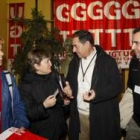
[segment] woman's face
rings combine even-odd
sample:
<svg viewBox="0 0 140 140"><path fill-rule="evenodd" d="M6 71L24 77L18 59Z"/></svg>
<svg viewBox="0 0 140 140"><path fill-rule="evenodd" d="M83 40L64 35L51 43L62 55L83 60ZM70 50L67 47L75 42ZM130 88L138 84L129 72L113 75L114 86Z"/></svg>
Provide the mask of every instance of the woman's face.
<svg viewBox="0 0 140 140"><path fill-rule="evenodd" d="M3 55L4 55L3 51L3 47L0 43L0 66L2 66Z"/></svg>
<svg viewBox="0 0 140 140"><path fill-rule="evenodd" d="M34 66L36 70L36 73L42 75L51 73L52 69L51 70L52 64L50 60L50 58L45 58L41 60L40 64L35 64Z"/></svg>

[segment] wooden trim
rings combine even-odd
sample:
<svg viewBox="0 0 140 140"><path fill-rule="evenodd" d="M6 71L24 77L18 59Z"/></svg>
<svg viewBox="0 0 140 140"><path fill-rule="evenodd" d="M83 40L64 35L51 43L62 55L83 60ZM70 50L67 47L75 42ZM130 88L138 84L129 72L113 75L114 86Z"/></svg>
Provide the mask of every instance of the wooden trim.
<svg viewBox="0 0 140 140"><path fill-rule="evenodd" d="M54 28L54 0L51 0L51 19L52 23L51 24L51 28Z"/></svg>

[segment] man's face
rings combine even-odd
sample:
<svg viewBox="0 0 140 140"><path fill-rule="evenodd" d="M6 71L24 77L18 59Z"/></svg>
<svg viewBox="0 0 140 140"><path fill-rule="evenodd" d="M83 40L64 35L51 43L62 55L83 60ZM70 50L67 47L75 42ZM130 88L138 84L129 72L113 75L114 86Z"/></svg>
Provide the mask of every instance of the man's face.
<svg viewBox="0 0 140 140"><path fill-rule="evenodd" d="M85 58L86 57L87 49L88 49L87 42L84 43L86 44L83 44L80 42L78 37L74 37L76 38L73 38L72 45L73 43L73 52L77 54L79 58Z"/></svg>
<svg viewBox="0 0 140 140"><path fill-rule="evenodd" d="M0 66L2 66L3 55L4 55L3 51L3 47L0 43Z"/></svg>
<svg viewBox="0 0 140 140"><path fill-rule="evenodd" d="M132 50L134 50L135 54L137 59L140 59L140 32L136 32L138 33L133 34L132 41Z"/></svg>

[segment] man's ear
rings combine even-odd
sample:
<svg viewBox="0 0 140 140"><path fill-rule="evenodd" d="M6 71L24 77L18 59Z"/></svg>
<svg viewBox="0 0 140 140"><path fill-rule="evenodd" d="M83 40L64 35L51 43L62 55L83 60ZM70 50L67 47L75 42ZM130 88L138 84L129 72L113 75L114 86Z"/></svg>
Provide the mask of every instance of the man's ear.
<svg viewBox="0 0 140 140"><path fill-rule="evenodd" d="M88 41L86 41L85 44L86 46L90 46L90 42Z"/></svg>

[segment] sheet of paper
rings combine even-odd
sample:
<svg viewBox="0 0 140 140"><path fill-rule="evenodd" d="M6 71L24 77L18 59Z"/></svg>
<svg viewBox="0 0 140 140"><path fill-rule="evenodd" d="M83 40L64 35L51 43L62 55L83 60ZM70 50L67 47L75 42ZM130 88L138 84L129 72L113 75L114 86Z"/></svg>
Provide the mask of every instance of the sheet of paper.
<svg viewBox="0 0 140 140"><path fill-rule="evenodd" d="M18 130L18 128L12 127L6 130L2 133L0 135L0 140L5 140L10 136L16 131Z"/></svg>
<svg viewBox="0 0 140 140"><path fill-rule="evenodd" d="M54 98L55 97L58 95L59 91L58 89L54 92L53 96L54 94Z"/></svg>

